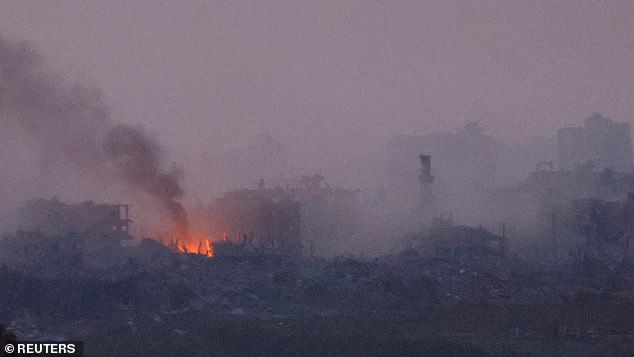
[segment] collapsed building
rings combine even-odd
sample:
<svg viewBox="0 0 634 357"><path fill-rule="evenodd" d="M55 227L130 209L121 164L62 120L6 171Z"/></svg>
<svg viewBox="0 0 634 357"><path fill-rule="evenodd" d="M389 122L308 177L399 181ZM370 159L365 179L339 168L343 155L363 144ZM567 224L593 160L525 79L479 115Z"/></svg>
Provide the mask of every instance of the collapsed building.
<svg viewBox="0 0 634 357"><path fill-rule="evenodd" d="M572 221L572 227L589 242L621 242L625 248L630 247L630 241L634 232L634 193L629 193L626 200L622 201L604 201L593 199L585 199L572 201L570 209L570 213Z"/></svg>
<svg viewBox="0 0 634 357"><path fill-rule="evenodd" d="M464 225L458 225L454 223L453 214L445 218L442 214L436 217L437 211L433 190L434 177L431 173L431 155L420 154L419 197L419 227L430 227L427 233L418 232L415 236L419 252L437 259L459 261L481 261L494 257L502 258L506 256L508 245L506 238L490 232L480 226L476 228Z"/></svg>
<svg viewBox="0 0 634 357"><path fill-rule="evenodd" d="M558 239L566 237L571 237L572 244L569 248L569 258L562 253L559 260L572 259L573 263L592 264L598 264L603 266L623 263L631 259L633 252L632 246L634 242L634 194L630 192L625 200L579 199L552 208L552 217L556 218L554 229Z"/></svg>
<svg viewBox="0 0 634 357"><path fill-rule="evenodd" d="M508 249L508 243L504 235L501 236L493 233L481 227L472 227L455 224L452 216L447 217L441 216L434 218L427 234L419 237L420 241L419 249L422 253L435 259L449 260L454 261L485 261L491 258L502 258L506 256Z"/></svg>

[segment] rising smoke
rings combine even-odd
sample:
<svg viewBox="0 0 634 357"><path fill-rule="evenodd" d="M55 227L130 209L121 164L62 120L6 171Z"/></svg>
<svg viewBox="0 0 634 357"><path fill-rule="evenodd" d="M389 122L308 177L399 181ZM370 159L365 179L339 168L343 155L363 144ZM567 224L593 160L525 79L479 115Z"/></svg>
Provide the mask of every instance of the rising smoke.
<svg viewBox="0 0 634 357"><path fill-rule="evenodd" d="M65 162L77 167L79 172L111 171L132 190L143 191L158 200L169 213L181 234L187 233L187 218L180 200L184 194L181 186L182 172L176 168L165 169L164 155L159 144L139 127L114 124L99 90L85 85L68 86L62 79L48 70L41 56L26 43L11 42L0 37L0 125L5 128L14 128L34 139L39 154L46 157L46 162Z"/></svg>
<svg viewBox="0 0 634 357"><path fill-rule="evenodd" d="M163 157L161 148L156 141L152 140L144 133L140 127L132 127L124 125L118 125L108 130L104 139L103 146L107 158L116 162L120 177L127 183L133 187L142 189L159 200L169 212L181 235L187 235L187 217L183 206L180 201L183 195L183 191L180 182L183 172L175 167L167 171L162 168Z"/></svg>

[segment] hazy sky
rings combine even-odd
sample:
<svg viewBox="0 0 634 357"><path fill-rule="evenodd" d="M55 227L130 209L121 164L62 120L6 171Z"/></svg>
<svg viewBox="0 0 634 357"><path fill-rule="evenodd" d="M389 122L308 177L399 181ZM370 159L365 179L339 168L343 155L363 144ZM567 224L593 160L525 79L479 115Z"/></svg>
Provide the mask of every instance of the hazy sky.
<svg viewBox="0 0 634 357"><path fill-rule="evenodd" d="M553 135L559 126L576 125L592 111L600 111L620 121L632 121L634 109L634 2L623 0L601 1L483 1L264 1L47 1L1 0L0 5L0 34L11 39L27 39L49 59L52 66L72 79L90 82L101 88L117 120L143 124L166 144L174 157L180 160L199 157L201 152L243 146L260 133L269 133L309 160L334 154L343 150L362 151L372 149L388 135L455 129L472 120L478 120L487 131L503 141L527 140L533 135Z"/></svg>

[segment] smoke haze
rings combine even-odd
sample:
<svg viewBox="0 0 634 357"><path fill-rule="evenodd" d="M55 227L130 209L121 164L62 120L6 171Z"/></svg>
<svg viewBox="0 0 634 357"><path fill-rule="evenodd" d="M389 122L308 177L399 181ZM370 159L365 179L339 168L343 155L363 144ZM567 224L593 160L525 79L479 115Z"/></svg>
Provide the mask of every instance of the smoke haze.
<svg viewBox="0 0 634 357"><path fill-rule="evenodd" d="M150 193L178 221L184 218L178 201L188 206L207 205L212 198L239 187L256 187L262 177L269 185L320 172L333 187L361 188L363 209L377 215L387 212L399 217L411 210L417 186L417 157L409 152L400 164L408 166L404 174L395 173L388 143L403 136L425 141L416 149L429 151L436 180L435 189L443 213L454 213L458 221L474 223L490 218L482 207L482 192L526 177L540 161L555 161L555 137L557 128L579 125L591 112L601 112L617 121L631 121L634 110L634 70L632 42L634 7L629 1L486 1L316 2L187 1L157 4L153 1L36 2L11 0L0 3L0 32L5 38L27 40L30 45L3 42L7 80L3 78L3 102L2 165L7 168L0 198L18 205L20 199L48 195L52 192L78 200L90 198L111 200L132 197L107 182L124 181L130 190ZM481 155L480 166L468 157L474 146L440 144L462 138L465 123L477 122L494 158ZM169 161L179 162L183 170L164 166ZM17 130L31 133L27 136L10 135ZM115 122L125 123L125 129L113 129ZM387 227L380 235L397 235ZM166 150L159 150L154 138L159 139Z"/></svg>
<svg viewBox="0 0 634 357"><path fill-rule="evenodd" d="M0 0L0 346L21 348L99 356L422 356L534 356L634 355L634 154L631 131L634 114L634 0Z"/></svg>
<svg viewBox="0 0 634 357"><path fill-rule="evenodd" d="M98 89L77 84L70 86L48 69L41 56L25 43L11 42L0 38L0 122L5 130L30 137L30 145L39 157L37 161L47 169L62 166L68 169L73 181L82 179L97 180L96 184L108 184L107 178L117 178L132 189L144 192L157 199L169 213L174 222L185 230L187 225L186 215L179 200L184 195L180 184L181 172L177 169L165 170L161 147L139 127L113 124L107 107ZM42 170L38 174L47 176L50 183L59 181L55 171ZM10 171L12 167L5 167L5 172ZM98 178L104 174L106 179Z"/></svg>

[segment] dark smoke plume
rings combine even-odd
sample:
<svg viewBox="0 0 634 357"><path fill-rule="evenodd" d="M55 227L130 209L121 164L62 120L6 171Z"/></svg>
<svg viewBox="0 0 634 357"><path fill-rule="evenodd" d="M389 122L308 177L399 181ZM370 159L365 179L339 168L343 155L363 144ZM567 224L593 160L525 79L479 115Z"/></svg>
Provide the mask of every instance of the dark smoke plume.
<svg viewBox="0 0 634 357"><path fill-rule="evenodd" d="M180 184L181 170L173 169L169 171L164 171L161 166L163 159L161 150L158 144L152 140L138 127L133 127L122 125L118 125L107 132L103 146L107 158L116 162L122 178L131 186L141 188L161 201L168 210L182 236L187 233L187 220L185 211L182 205L178 200L184 195Z"/></svg>
<svg viewBox="0 0 634 357"><path fill-rule="evenodd" d="M183 195L181 184L181 172L175 169L165 170L163 153L158 143L137 127L113 124L106 106L98 89L82 85L69 86L60 78L47 69L41 56L26 44L7 41L0 37L0 125L17 129L36 139L40 153L46 157L46 162L65 161L74 165L80 170L110 170L114 167L119 178L132 189L144 191L159 200L168 211L181 233L186 233L187 225L186 214L179 200Z"/></svg>

